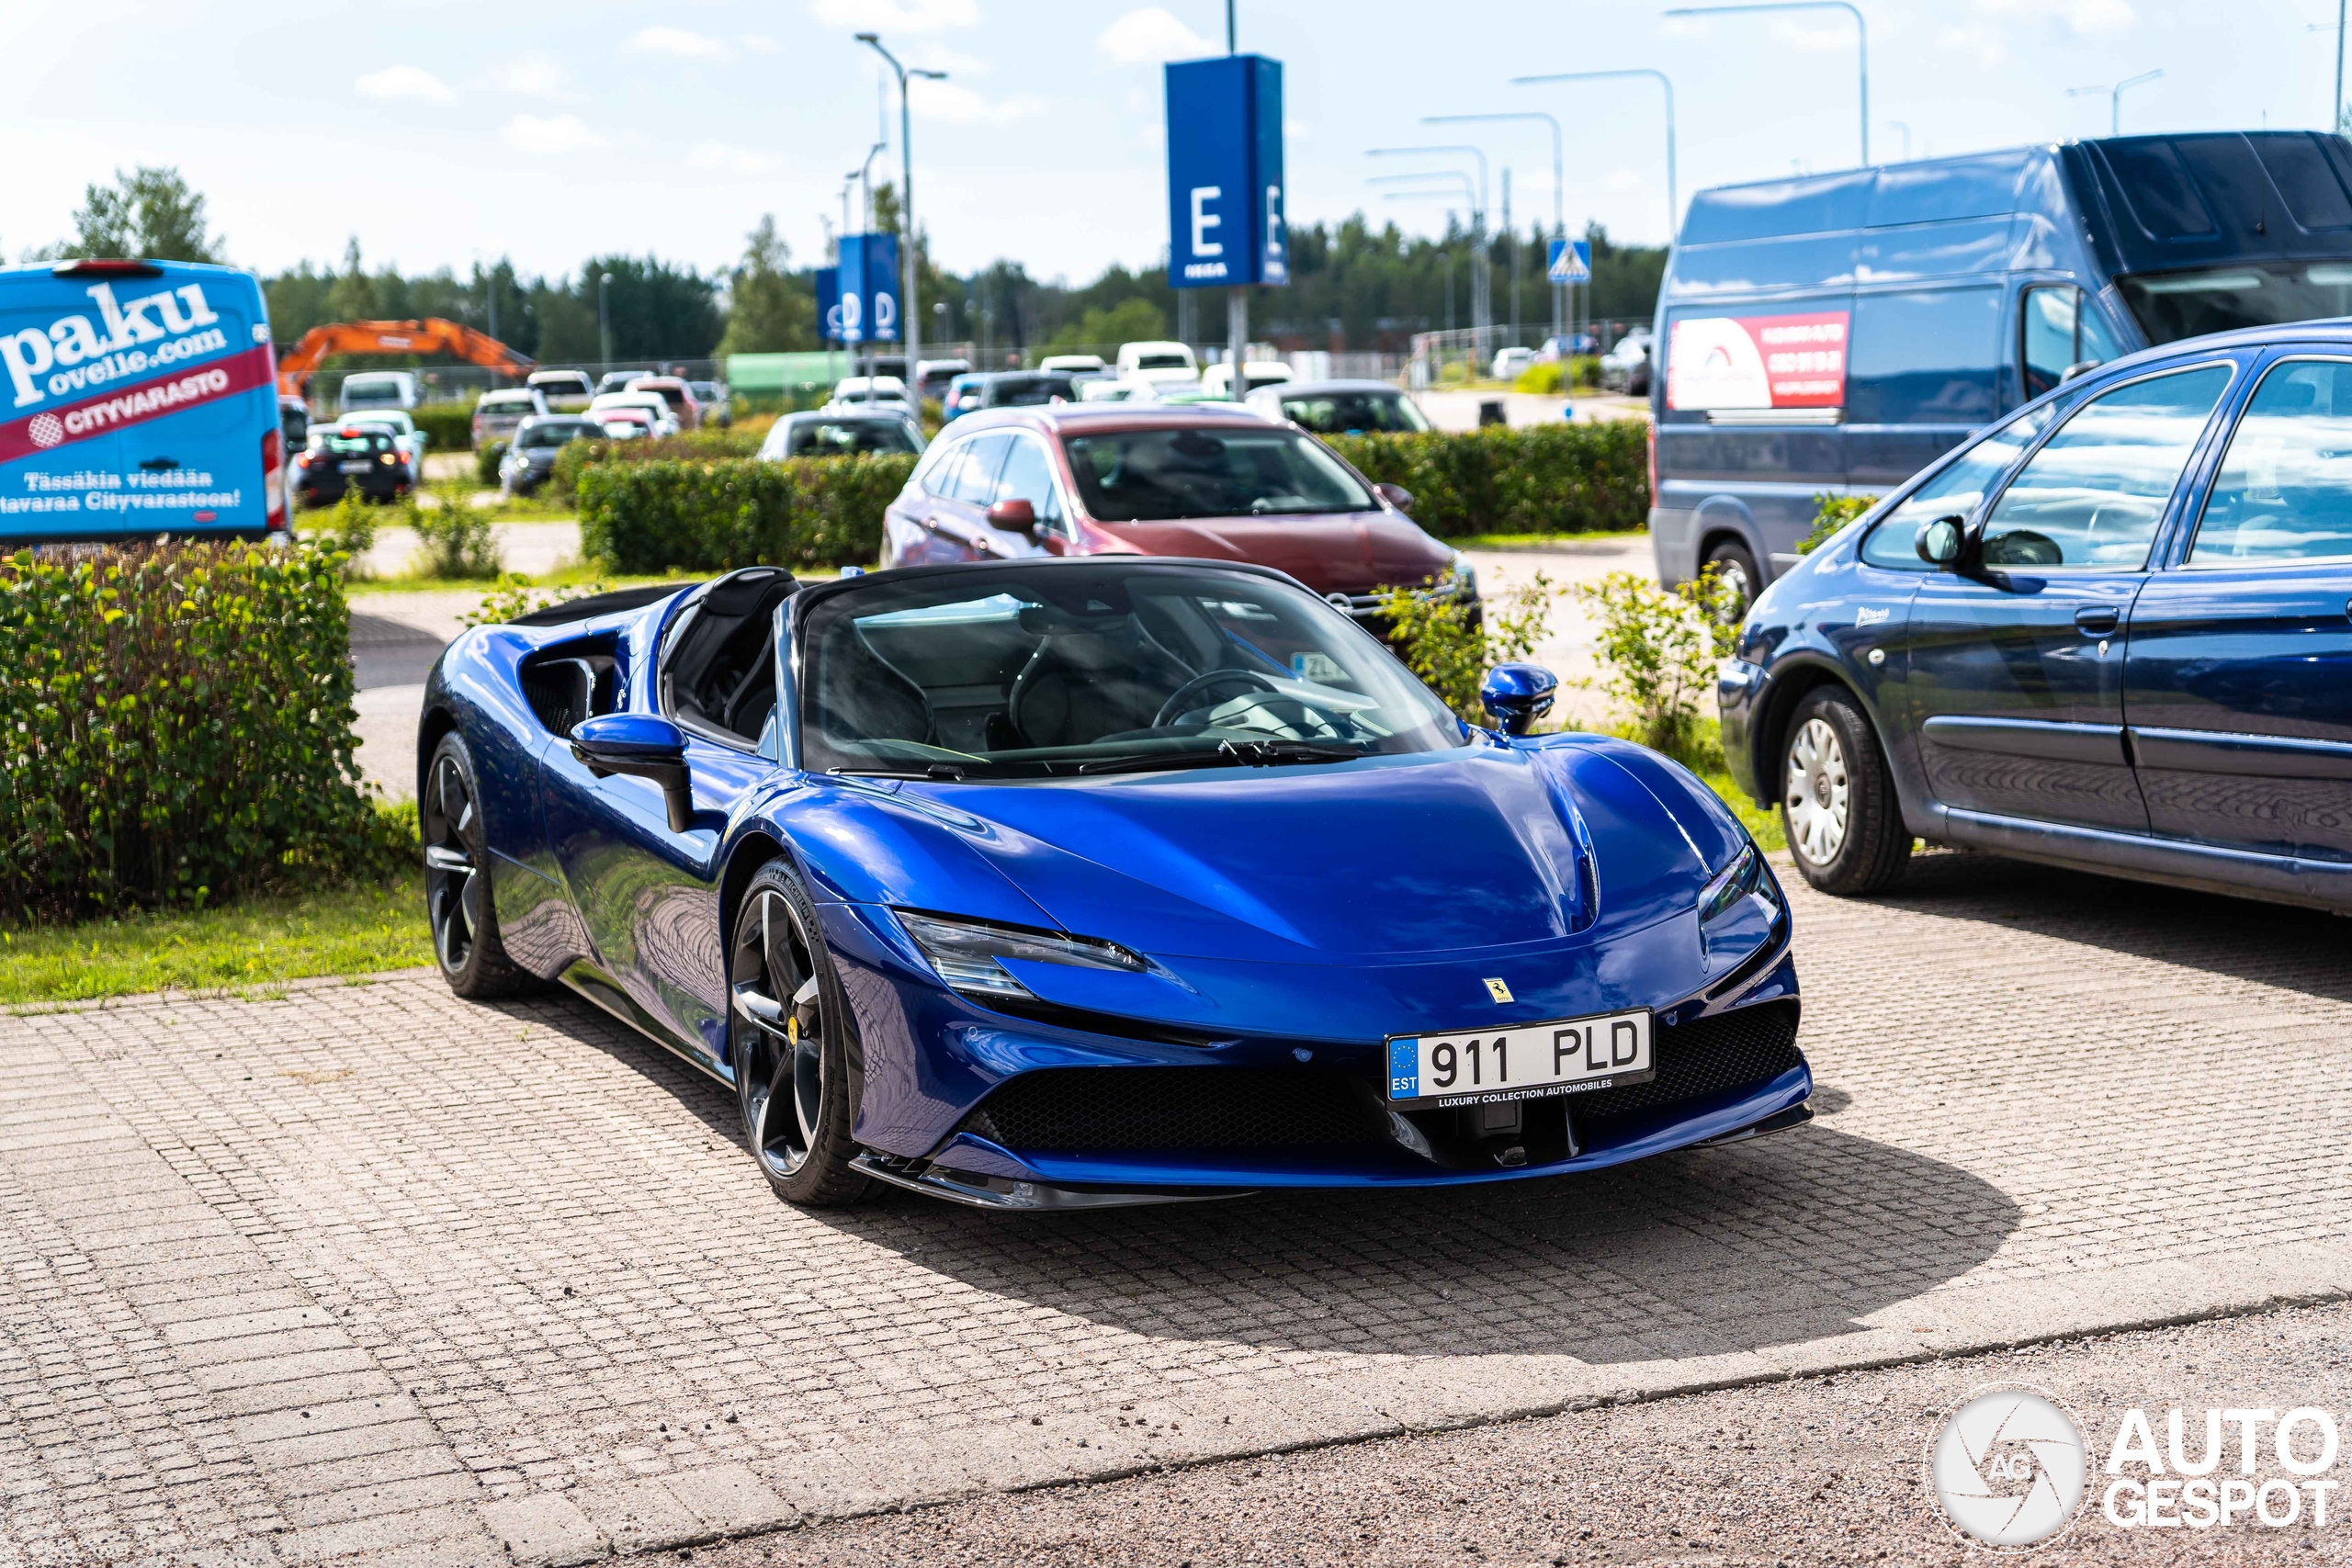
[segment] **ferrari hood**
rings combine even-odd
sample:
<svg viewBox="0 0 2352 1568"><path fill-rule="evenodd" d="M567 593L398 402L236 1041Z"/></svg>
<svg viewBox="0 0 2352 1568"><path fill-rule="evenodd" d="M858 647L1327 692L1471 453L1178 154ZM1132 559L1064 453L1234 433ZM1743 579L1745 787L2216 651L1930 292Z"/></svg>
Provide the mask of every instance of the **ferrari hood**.
<svg viewBox="0 0 2352 1568"><path fill-rule="evenodd" d="M939 874L976 855L1056 927L1164 955L1285 963L1363 963L1577 941L1690 908L1704 878L1736 850L1736 825L1712 824L1664 771L1650 780L1614 751L1634 750L1600 740L1529 748L1491 745L1327 767L1203 770L1047 784L911 784L887 798L898 831L930 843L890 863ZM1003 919L1001 909L960 908L950 895L913 886L874 889L875 900Z"/></svg>

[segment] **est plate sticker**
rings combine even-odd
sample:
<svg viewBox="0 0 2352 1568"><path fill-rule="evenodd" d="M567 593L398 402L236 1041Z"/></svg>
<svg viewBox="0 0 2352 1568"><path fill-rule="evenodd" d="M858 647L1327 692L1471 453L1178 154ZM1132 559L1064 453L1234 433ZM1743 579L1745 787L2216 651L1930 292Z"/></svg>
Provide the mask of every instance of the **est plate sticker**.
<svg viewBox="0 0 2352 1568"><path fill-rule="evenodd" d="M1439 1107L1499 1102L1601 1089L1645 1081L1654 1076L1651 1013L1644 1010L1464 1032L1392 1038L1388 1043L1388 1101L1419 1101Z"/></svg>

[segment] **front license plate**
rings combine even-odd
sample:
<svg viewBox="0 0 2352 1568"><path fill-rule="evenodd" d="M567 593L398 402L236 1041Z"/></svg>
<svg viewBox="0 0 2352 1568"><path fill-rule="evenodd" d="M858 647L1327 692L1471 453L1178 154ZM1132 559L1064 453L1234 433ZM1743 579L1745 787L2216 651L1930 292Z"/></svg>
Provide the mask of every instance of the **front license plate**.
<svg viewBox="0 0 2352 1568"><path fill-rule="evenodd" d="M364 474L369 471L372 466L365 461L342 462L339 467L341 472L347 475Z"/></svg>
<svg viewBox="0 0 2352 1568"><path fill-rule="evenodd" d="M1391 1103L1413 1102L1437 1108L1524 1100L1601 1089L1645 1081L1654 1076L1651 1013L1641 1010L1490 1030L1391 1038L1388 1042L1388 1098Z"/></svg>

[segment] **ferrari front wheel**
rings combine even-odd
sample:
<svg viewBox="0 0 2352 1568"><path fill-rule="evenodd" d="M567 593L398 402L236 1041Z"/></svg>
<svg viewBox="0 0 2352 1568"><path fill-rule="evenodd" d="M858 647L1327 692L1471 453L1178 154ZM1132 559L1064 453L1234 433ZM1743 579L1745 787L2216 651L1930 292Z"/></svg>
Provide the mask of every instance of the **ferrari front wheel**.
<svg viewBox="0 0 2352 1568"><path fill-rule="evenodd" d="M853 1167L858 1150L852 1137L854 1111L846 1001L819 932L815 911L786 862L777 859L755 873L735 912L729 958L729 1048L748 1145L776 1194L794 1203L827 1207L853 1202L865 1192L869 1179Z"/></svg>
<svg viewBox="0 0 2352 1568"><path fill-rule="evenodd" d="M433 753L419 809L419 829L424 850L428 924L438 965L454 994L472 1000L505 996L532 988L535 978L508 957L501 942L490 881L490 858L478 776L468 745L454 730L441 738Z"/></svg>

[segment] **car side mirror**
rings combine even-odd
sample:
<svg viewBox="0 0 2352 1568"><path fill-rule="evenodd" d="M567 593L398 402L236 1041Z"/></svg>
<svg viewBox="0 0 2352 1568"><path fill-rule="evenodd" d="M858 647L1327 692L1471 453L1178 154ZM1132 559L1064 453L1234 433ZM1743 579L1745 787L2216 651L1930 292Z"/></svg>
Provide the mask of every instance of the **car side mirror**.
<svg viewBox="0 0 2352 1568"><path fill-rule="evenodd" d="M672 832L686 832L692 821L692 800L684 734L673 722L650 714L620 713L592 716L574 725L570 737L572 754L595 778L622 774L650 779L662 788Z"/></svg>
<svg viewBox="0 0 2352 1568"><path fill-rule="evenodd" d="M1013 498L994 502L987 511L987 520L990 526L1000 530L1034 536L1036 532L1037 525L1032 502L1026 499Z"/></svg>
<svg viewBox="0 0 2352 1568"><path fill-rule="evenodd" d="M1960 560L1965 545L1965 519L1957 513L1935 519L1920 527L1916 539L1917 553L1922 560L1940 570L1952 570Z"/></svg>
<svg viewBox="0 0 2352 1568"><path fill-rule="evenodd" d="M1415 502L1414 495L1403 487L1389 483L1379 483L1374 487L1376 493L1396 510L1408 514Z"/></svg>
<svg viewBox="0 0 2352 1568"><path fill-rule="evenodd" d="M1547 713L1553 705L1558 682L1552 671L1530 663L1507 663L1489 670L1480 689L1480 705L1507 735L1518 737L1526 735L1534 721Z"/></svg>

